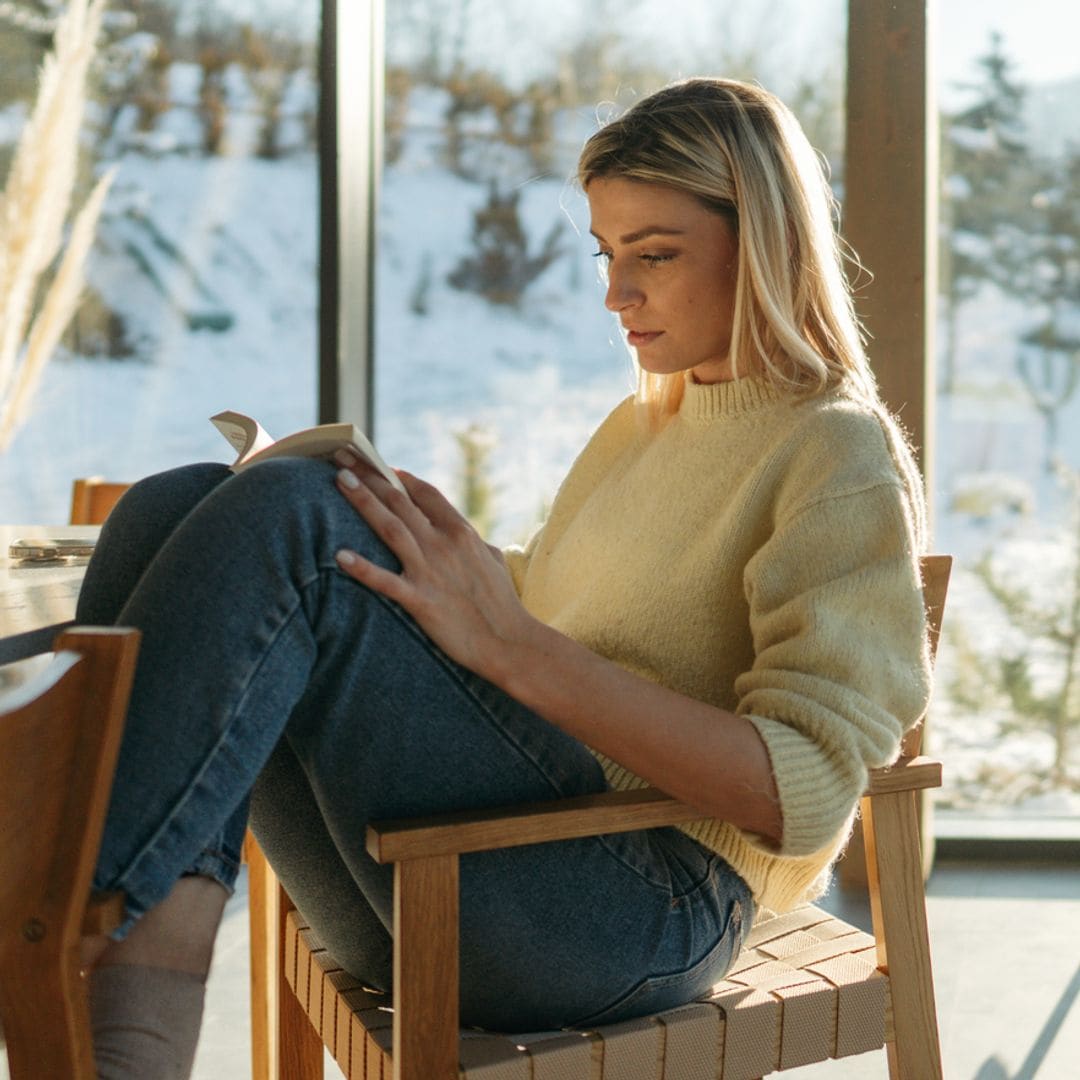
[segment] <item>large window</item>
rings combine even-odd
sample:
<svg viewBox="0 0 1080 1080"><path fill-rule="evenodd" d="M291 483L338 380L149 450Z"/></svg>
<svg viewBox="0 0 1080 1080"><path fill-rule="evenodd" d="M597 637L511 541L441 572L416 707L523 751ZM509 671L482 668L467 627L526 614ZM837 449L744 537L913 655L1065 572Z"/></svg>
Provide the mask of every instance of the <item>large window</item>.
<svg viewBox="0 0 1080 1080"><path fill-rule="evenodd" d="M386 121L376 275L376 432L387 457L439 483L489 536L500 542L520 540L536 525L560 478L596 423L633 387L633 373L612 317L603 306L584 199L570 181L581 144L603 115L682 75L719 74L757 79L792 103L840 182L842 175L844 11L840 3L747 5L608 2L561 6L557 17L547 5L489 0L465 4L398 1L386 6Z"/></svg>
<svg viewBox="0 0 1080 1080"><path fill-rule="evenodd" d="M321 6L338 15L339 89L371 51L385 69L383 155L375 229L373 362L376 437L387 458L434 480L498 543L523 539L537 523L572 457L597 422L632 385L633 373L598 283L583 198L570 180L580 144L602 116L679 75L718 73L757 79L790 102L829 163L839 194L844 184L845 5L839 0L758 4L613 0L559 8L506 0L398 0L386 6L385 34L366 3L198 4L169 0L115 0L93 72L79 193L109 164L119 167L90 262L86 302L48 370L23 426L0 459L0 500L6 520L62 520L71 477L98 472L122 480L197 457L228 456L207 415L231 407L256 414L273 433L310 423L316 416L319 279L318 44ZM936 438L931 452L936 549L957 554L933 723L935 747L948 762L940 821L963 832L977 816L1045 832L1080 821L1080 130L1075 42L1080 18L1048 0L1017 8L1004 0L955 0L934 6L941 140ZM0 3L0 166L4 172L34 93L36 68L49 42L53 2ZM354 234L357 128L340 128L342 239L337 265L365 266L369 247ZM355 337L322 390L356 413L333 380L356 376ZM345 317L368 312L347 272L339 295ZM880 280L890 253L859 251ZM349 90L339 109L369 107Z"/></svg>
<svg viewBox="0 0 1080 1080"><path fill-rule="evenodd" d="M96 473L121 481L197 458L228 459L228 448L206 418L225 407L253 413L276 435L316 421L318 260L317 57L319 0L298 0L287 5L183 3L179 0L111 0L93 69L76 200L81 203L94 176L111 165L117 170L89 261L86 296L71 329L49 364L24 422L0 460L0 503L6 521L63 521L66 515L72 477ZM55 3L25 1L0 5L0 173L6 169L36 90L36 69L51 41Z"/></svg>
<svg viewBox="0 0 1080 1080"><path fill-rule="evenodd" d="M1080 34L1080 11L1052 0L1037 0L1022 7L1003 3L941 4L938 65L941 114L941 195L936 516L939 547L957 554L938 691L935 747L948 762L940 826L964 834L987 832L1049 836L1080 832L1080 300L1080 61L1071 45Z"/></svg>

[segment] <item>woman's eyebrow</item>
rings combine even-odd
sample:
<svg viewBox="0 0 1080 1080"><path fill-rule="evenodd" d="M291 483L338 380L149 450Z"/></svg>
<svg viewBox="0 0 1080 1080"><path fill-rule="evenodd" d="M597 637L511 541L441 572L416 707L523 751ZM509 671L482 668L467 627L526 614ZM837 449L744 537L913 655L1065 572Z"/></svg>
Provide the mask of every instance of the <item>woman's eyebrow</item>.
<svg viewBox="0 0 1080 1080"><path fill-rule="evenodd" d="M685 235L686 230L677 228L654 225L650 225L620 237L619 242L624 245L632 244L654 235L669 236ZM590 229L591 235L600 242L604 239L598 233Z"/></svg>

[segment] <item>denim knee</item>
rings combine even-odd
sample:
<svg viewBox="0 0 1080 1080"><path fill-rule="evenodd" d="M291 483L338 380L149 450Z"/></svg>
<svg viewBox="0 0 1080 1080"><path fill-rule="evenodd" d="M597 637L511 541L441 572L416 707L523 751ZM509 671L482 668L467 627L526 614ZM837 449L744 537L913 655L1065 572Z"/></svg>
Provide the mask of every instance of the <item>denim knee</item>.
<svg viewBox="0 0 1080 1080"><path fill-rule="evenodd" d="M265 529L267 537L312 542L317 562L337 568L333 556L343 546L350 547L383 566L398 571L401 565L338 490L334 481L337 468L332 462L320 459L282 457L263 462L244 470L215 493L212 505L231 514L241 515L249 527Z"/></svg>
<svg viewBox="0 0 1080 1080"><path fill-rule="evenodd" d="M230 475L228 467L218 463L198 463L179 467L154 474L134 482L117 503L103 527L103 533L140 531L145 528L156 529L163 518L168 520L174 528L201 500Z"/></svg>
<svg viewBox="0 0 1080 1080"><path fill-rule="evenodd" d="M135 482L118 502L103 525L95 553L88 566L77 605L77 620L88 624L107 625L114 622L140 578L170 536L196 505L231 475L226 466L212 463L179 467Z"/></svg>

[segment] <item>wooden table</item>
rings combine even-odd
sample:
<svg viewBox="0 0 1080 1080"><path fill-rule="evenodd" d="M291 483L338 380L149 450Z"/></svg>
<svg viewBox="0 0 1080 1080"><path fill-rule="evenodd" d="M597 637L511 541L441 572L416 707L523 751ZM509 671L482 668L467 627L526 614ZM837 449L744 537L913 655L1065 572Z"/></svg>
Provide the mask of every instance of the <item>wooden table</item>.
<svg viewBox="0 0 1080 1080"><path fill-rule="evenodd" d="M44 562L16 561L8 557L9 544L16 538L53 537L97 538L100 526L40 525L0 525L0 637L32 630L73 618L76 602L88 559L84 557Z"/></svg>

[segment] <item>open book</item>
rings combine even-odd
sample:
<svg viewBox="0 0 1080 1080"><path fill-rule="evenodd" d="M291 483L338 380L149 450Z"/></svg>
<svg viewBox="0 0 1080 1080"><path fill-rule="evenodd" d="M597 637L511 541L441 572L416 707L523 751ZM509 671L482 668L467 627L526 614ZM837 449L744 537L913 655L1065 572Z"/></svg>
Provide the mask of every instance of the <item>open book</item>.
<svg viewBox="0 0 1080 1080"><path fill-rule="evenodd" d="M231 467L235 473L257 462L280 456L292 456L331 459L338 449L347 449L376 469L400 492L407 493L399 477L389 468L364 434L353 424L346 422L324 424L297 432L275 441L256 420L243 414L231 411L225 411L210 417L211 421L239 454Z"/></svg>

